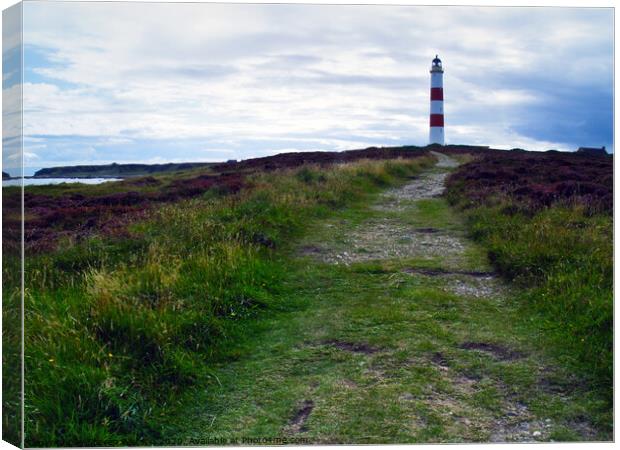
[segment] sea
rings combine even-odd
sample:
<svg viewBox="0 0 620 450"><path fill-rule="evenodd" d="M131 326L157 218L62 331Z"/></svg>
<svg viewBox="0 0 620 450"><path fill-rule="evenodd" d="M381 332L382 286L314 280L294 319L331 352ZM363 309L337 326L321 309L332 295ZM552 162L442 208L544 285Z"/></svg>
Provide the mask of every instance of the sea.
<svg viewBox="0 0 620 450"><path fill-rule="evenodd" d="M24 186L33 185L49 185L65 183L99 184L106 182L118 181L122 178L24 178L23 181ZM21 179L10 179L8 180L2 180L2 187L15 186L19 186Z"/></svg>

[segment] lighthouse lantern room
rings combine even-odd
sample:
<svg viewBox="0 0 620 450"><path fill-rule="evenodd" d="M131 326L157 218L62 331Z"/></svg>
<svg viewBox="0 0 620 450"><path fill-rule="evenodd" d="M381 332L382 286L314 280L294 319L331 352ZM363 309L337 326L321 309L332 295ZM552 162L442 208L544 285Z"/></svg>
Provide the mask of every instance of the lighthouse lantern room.
<svg viewBox="0 0 620 450"><path fill-rule="evenodd" d="M443 98L443 69L441 60L436 56L432 62L432 66L430 71L431 75L430 110L430 123L429 144L437 144L444 145L444 121Z"/></svg>

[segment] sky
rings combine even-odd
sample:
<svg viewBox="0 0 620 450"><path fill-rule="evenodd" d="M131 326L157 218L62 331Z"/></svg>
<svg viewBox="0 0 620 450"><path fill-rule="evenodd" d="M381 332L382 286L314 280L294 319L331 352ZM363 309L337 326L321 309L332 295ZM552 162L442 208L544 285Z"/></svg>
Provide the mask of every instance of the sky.
<svg viewBox="0 0 620 450"><path fill-rule="evenodd" d="M437 53L444 65L445 133L447 144L477 144L503 148L575 150L578 146L613 146L613 9L563 8L280 5L274 4L59 3L31 1L23 4L23 104L24 162L28 167L135 162L217 161L255 157L290 151L343 150L372 146L423 145L428 144L430 64ZM17 99L21 88L15 55L20 43L5 24L3 90L5 99ZM13 136L6 125L3 138L6 145ZM11 112L5 100L4 117Z"/></svg>

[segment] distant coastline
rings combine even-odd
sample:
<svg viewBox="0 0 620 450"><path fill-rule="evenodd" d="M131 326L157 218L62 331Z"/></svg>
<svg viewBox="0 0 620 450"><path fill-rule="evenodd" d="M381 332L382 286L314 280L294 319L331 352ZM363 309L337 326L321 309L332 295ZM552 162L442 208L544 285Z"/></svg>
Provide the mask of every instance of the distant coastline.
<svg viewBox="0 0 620 450"><path fill-rule="evenodd" d="M122 164L116 163L97 165L83 165L50 167L36 170L33 175L25 176L22 179L59 179L63 178L72 179L108 179L115 180L156 174L169 173L238 162L235 159L224 162L193 162L150 164ZM589 156L614 156L606 151L605 147L599 148L581 147L574 152ZM463 145L446 145L445 148L461 147L479 151L489 150L489 146ZM12 176L3 170L2 177L4 181L14 180L22 178ZM512 151L525 151L525 150L513 147ZM259 157L249 159L252 161L264 159ZM557 150L546 150L550 152L557 152ZM412 146L412 148L425 148Z"/></svg>
<svg viewBox="0 0 620 450"><path fill-rule="evenodd" d="M35 172L34 176L28 177L37 179L46 178L80 178L84 179L93 178L123 178L149 175L158 173L174 172L207 167L218 163L190 162L185 163L145 164L119 164L115 163L103 165L89 165L61 166L41 169Z"/></svg>

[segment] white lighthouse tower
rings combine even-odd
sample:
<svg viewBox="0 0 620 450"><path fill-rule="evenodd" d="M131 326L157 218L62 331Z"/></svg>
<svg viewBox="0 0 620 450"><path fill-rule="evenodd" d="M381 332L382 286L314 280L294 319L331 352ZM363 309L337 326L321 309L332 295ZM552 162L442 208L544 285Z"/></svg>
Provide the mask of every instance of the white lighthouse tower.
<svg viewBox="0 0 620 450"><path fill-rule="evenodd" d="M432 67L430 71L431 75L430 110L430 123L429 144L437 144L444 145L444 120L443 97L443 70L441 61L436 54L436 56L432 62Z"/></svg>

